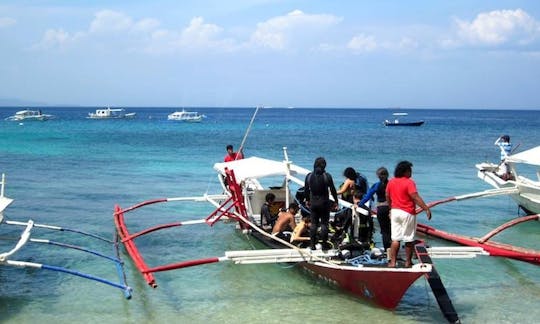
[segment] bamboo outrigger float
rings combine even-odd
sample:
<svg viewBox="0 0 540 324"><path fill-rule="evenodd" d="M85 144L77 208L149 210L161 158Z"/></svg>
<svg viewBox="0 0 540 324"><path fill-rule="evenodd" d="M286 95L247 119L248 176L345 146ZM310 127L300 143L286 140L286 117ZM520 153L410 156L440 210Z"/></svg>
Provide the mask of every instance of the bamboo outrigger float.
<svg viewBox="0 0 540 324"><path fill-rule="evenodd" d="M32 219L24 222L8 220L4 219L4 211L14 200L4 196L5 176L3 173L2 178L0 196L0 225L4 226L20 226L24 228L14 247L10 250L0 254L0 267L5 266L23 268L30 268L48 270L69 274L102 283L122 290L126 298L130 300L132 290L126 283L125 275L123 269L123 262L120 260L118 250L118 241L104 238L97 235L82 231L63 227L36 223ZM22 249L26 247L28 243L37 244L45 244L58 247L72 249L93 255L111 262L115 265L119 280L118 282L113 281L90 274L71 269L65 267L21 260L14 260L13 257ZM83 236L90 239L100 241L110 245L114 253L114 256L109 256L95 250L80 246L54 241L47 239L34 238L34 233L36 229L42 229L51 231L68 232Z"/></svg>

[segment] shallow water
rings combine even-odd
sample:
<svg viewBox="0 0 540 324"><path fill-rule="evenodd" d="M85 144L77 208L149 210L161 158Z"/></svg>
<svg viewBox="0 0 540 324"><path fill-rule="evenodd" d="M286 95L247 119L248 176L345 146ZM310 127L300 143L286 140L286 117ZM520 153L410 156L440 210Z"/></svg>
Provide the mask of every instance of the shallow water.
<svg viewBox="0 0 540 324"><path fill-rule="evenodd" d="M208 116L201 124L183 124L166 121L166 115L174 109L156 108L136 108L138 116L135 120L96 121L84 118L93 108L52 108L46 110L58 118L42 123L17 123L0 121L0 169L7 177L6 195L16 200L5 213L6 219L54 224L81 229L112 239L114 231L112 214L115 203L126 207L147 199L218 193L218 182L211 166L224 157L226 144L240 145L255 109L213 108L195 110ZM295 267L280 265L238 265L220 263L155 274L159 287L155 290L146 285L124 253L128 283L133 289L133 299L125 300L120 290L87 280L50 271L0 267L0 321L10 323L57 322L107 323L170 322L216 323L251 322L283 323L328 321L342 323L362 320L377 323L445 322L426 282L423 278L412 285L395 312L379 309L305 275ZM245 154L282 160L282 146L288 147L289 157L296 164L309 168L317 156L326 156L329 171L339 184L343 168L351 165L367 175L372 184L375 180L374 171L383 164L392 172L395 163L405 158L413 162L414 178L425 201L431 201L490 188L476 177L475 163L498 160L499 152L493 143L500 134L508 133L519 151L540 144L540 111L409 110L410 117L427 120L422 127L384 128L381 122L392 114L387 110L309 109L264 109L259 112L245 144ZM447 260L438 258L435 263L463 323L510 323L529 322L540 316L540 282L538 266L500 258L479 257L474 259ZM225 250L248 250L253 243L234 233L232 224L217 224L213 228L205 225L171 229L141 239L139 245L149 264L156 265L193 258L221 256ZM430 225L459 234L479 236L519 214L515 204L509 197L494 197L446 204L435 207ZM17 255L19 259L65 266L116 280L116 272L111 264L87 255L54 247L30 244ZM171 204L149 208L146 212L127 217L130 227L142 229L153 224L204 218L212 209L205 205ZM540 223L529 221L497 236L495 240L537 248ZM72 242L113 254L109 245L56 232L51 234L54 240ZM21 229L1 227L0 235L4 238L15 238ZM0 118L7 117L19 109L0 108ZM1 239L0 251L8 250L14 241ZM449 244L429 237L427 242L435 247ZM425 215L420 215L420 222L426 222Z"/></svg>

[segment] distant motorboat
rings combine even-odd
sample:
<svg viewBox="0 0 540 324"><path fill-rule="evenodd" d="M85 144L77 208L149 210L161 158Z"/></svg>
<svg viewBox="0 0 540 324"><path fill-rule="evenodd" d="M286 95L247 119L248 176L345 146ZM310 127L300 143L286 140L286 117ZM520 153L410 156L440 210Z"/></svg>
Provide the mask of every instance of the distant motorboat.
<svg viewBox="0 0 540 324"><path fill-rule="evenodd" d="M88 113L88 117L86 118L93 119L111 119L134 118L136 115L136 113L127 113L126 114L125 109L121 108L112 109L108 107L104 109L98 109L93 113Z"/></svg>
<svg viewBox="0 0 540 324"><path fill-rule="evenodd" d="M53 115L47 114L43 114L41 110L31 110L25 109L27 110L22 110L15 113L15 115L7 117L5 120L22 122L23 121L45 121L51 118L53 118Z"/></svg>
<svg viewBox="0 0 540 324"><path fill-rule="evenodd" d="M177 111L173 113L168 115L168 120L176 121L195 122L201 122L202 120L205 116L198 113L199 112L195 112L185 111L183 108L182 111Z"/></svg>
<svg viewBox="0 0 540 324"><path fill-rule="evenodd" d="M408 116L408 113L393 113L394 119L393 121L385 120L384 123L385 126L420 126L425 123L424 122L423 120L417 121L400 121L398 117L402 116L403 117Z"/></svg>

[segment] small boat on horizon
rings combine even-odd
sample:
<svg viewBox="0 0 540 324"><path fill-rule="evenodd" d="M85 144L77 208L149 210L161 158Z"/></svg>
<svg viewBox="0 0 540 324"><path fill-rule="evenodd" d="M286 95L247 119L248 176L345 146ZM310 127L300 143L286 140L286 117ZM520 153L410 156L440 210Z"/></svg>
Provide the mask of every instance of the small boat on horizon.
<svg viewBox="0 0 540 324"><path fill-rule="evenodd" d="M113 108L108 107L104 109L98 109L94 112L88 113L88 114L87 118L92 119L125 119L134 118L136 115L136 113L126 113L125 109L121 108L111 109Z"/></svg>
<svg viewBox="0 0 540 324"><path fill-rule="evenodd" d="M53 115L47 114L43 114L41 110L32 110L27 109L19 111L18 111L12 116L7 117L5 120L12 121L16 121L20 122L25 121L45 121L54 117Z"/></svg>
<svg viewBox="0 0 540 324"><path fill-rule="evenodd" d="M408 116L408 113L393 113L394 119L393 121L387 120L383 121L384 126L420 126L424 124L424 120L414 121L401 121L400 122L399 117L404 117Z"/></svg>
<svg viewBox="0 0 540 324"><path fill-rule="evenodd" d="M182 111L177 111L168 115L168 120L176 121L191 122L201 122L204 117L207 117L204 115L202 115L197 112L193 112L187 111L183 108Z"/></svg>

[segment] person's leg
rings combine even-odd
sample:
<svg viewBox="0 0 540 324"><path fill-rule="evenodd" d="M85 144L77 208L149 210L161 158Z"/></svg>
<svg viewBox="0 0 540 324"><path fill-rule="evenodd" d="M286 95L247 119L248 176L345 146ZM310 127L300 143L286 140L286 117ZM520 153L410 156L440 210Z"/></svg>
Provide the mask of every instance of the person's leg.
<svg viewBox="0 0 540 324"><path fill-rule="evenodd" d="M390 207L382 205L384 206L379 206L377 209L377 219L379 223L382 240L385 251L389 248L390 248L391 242L391 227L389 213L389 208Z"/></svg>
<svg viewBox="0 0 540 324"><path fill-rule="evenodd" d="M400 241L392 241L390 248L390 260L388 263L388 267L395 267L397 263L397 255L399 251L400 243Z"/></svg>
<svg viewBox="0 0 540 324"><path fill-rule="evenodd" d="M330 212L327 210L325 210L323 214L321 216L321 240L325 243L327 243L328 239L328 234L329 230L328 225L329 227L329 220Z"/></svg>
<svg viewBox="0 0 540 324"><path fill-rule="evenodd" d="M315 246L317 242L317 230L319 226L319 217L317 214L316 210L312 209L310 219L311 219L310 230L310 247L313 251L315 248Z"/></svg>
<svg viewBox="0 0 540 324"><path fill-rule="evenodd" d="M413 242L406 242L405 245L406 258L405 265L407 268L412 266L412 260L413 246Z"/></svg>

